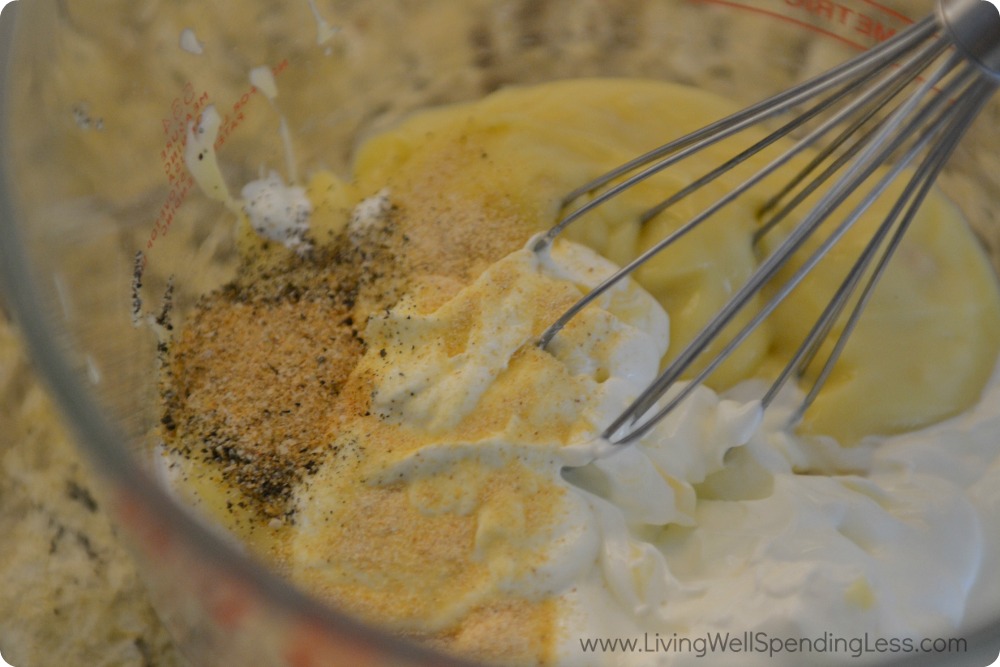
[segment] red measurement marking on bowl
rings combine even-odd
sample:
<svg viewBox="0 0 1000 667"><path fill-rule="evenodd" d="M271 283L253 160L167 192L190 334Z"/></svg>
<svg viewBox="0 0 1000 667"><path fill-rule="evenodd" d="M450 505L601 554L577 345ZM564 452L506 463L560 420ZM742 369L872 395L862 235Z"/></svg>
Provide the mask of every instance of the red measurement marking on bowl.
<svg viewBox="0 0 1000 667"><path fill-rule="evenodd" d="M353 667L371 667L396 663L385 657L385 652L394 649L379 643L375 636L352 632L346 628L332 627L328 621L307 617L299 619L289 630L287 634L286 647L283 652L284 663L290 667L329 667L333 665L349 665ZM400 664L414 664L408 662Z"/></svg>
<svg viewBox="0 0 1000 667"><path fill-rule="evenodd" d="M167 235L178 210L190 193L195 184L184 162L184 151L186 144L188 125L198 121L201 114L212 102L208 91L197 92L190 81L183 88L181 93L172 101L169 116L161 120L165 143L159 155L169 187L168 193L158 212L147 242L143 259L143 268L145 268L146 254L153 249L158 239ZM245 111L250 102L258 95L258 88L251 86L227 109L219 109L222 119L222 125L214 147L219 150L245 121ZM287 59L272 68L273 75L277 76L285 72L290 65Z"/></svg>
<svg viewBox="0 0 1000 667"><path fill-rule="evenodd" d="M831 0L690 0L695 3L720 5L750 12L795 25L807 30L829 37L860 50L866 49L893 36L899 28L911 24L913 19L871 0L861 0L867 11L861 11L857 7Z"/></svg>

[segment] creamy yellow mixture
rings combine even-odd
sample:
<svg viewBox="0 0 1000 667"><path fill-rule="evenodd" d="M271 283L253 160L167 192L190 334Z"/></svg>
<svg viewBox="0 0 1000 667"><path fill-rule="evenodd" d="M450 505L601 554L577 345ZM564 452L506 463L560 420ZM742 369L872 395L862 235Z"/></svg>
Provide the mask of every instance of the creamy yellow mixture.
<svg viewBox="0 0 1000 667"><path fill-rule="evenodd" d="M531 344L541 331L598 280L654 243L740 182L745 170L724 178L644 226L636 215L737 152L728 141L616 198L570 228L548 258L523 249L532 235L556 223L564 194L611 167L727 112L727 103L704 92L662 82L581 79L499 92L475 103L423 112L360 147L349 183L319 172L308 183L310 252L259 239L244 220L244 267L232 286L206 297L170 347L163 369L165 458L179 490L299 583L332 603L400 632L467 655L528 664L557 661L567 610L564 598L580 574L600 558L592 504L562 477L562 469L587 463L586 446L671 355L677 353L740 285L787 228L775 230L759 248L750 241L769 188L738 201L638 272L635 280L580 315L547 353ZM934 193L923 207L830 380L801 425L802 435L832 436L849 448L864 436L911 431L961 412L977 401L994 367L1000 340L1000 293L986 256L952 204ZM637 501L643 525L693 527L710 478L730 465L726 452L746 443L757 422L753 406L741 407L705 389L695 418L713 427L647 444L662 499ZM889 208L876 205L812 276L708 382L721 392L748 378L772 376L787 361ZM871 607L872 589L855 582L842 595ZM640 479L636 493L655 488Z"/></svg>

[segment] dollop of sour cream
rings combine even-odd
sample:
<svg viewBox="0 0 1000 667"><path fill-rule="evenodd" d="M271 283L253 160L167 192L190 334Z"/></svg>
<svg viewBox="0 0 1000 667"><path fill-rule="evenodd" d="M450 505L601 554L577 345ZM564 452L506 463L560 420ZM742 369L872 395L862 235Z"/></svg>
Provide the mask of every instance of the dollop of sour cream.
<svg viewBox="0 0 1000 667"><path fill-rule="evenodd" d="M246 184L240 193L244 201L243 207L255 232L262 237L279 242L293 250L303 250L310 246L305 237L308 231L312 205L304 188L297 186L286 185L282 178L273 170L267 177Z"/></svg>

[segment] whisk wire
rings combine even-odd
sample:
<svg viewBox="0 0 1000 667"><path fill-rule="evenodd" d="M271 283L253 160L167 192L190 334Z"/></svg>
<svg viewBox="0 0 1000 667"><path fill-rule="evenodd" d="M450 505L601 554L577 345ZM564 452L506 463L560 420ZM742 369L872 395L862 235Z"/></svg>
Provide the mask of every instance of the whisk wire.
<svg viewBox="0 0 1000 667"><path fill-rule="evenodd" d="M567 215L537 242L536 250L541 251L557 237L565 227L609 200L692 154L721 141L765 120L793 108L823 92L863 75L872 69L880 68L915 45L934 35L938 26L933 17L928 17L854 59L846 62L805 82L662 146L632 160L571 192L564 200L564 206L584 195L595 191L647 164L656 163L604 192Z"/></svg>
<svg viewBox="0 0 1000 667"><path fill-rule="evenodd" d="M859 78L795 117L785 124L733 158L694 181L663 201L644 212L639 219L640 224L644 224L672 206L746 161L806 124L867 83L868 77ZM819 134L815 134L810 136L814 140L819 138Z"/></svg>
<svg viewBox="0 0 1000 667"><path fill-rule="evenodd" d="M841 124L861 109L867 106L869 110L843 132L816 159L822 159L846 140L847 136L868 120L893 97L906 88L916 75L942 53L948 46L947 39L939 38L926 44L922 50L875 85L879 92L871 98L863 96L855 98L853 102L798 143L796 152L788 152L789 157L813 145L833 128ZM886 70L893 67L891 63L886 63L856 78L820 101L811 108L796 115L793 119L740 154L645 212L639 219L641 223L645 223L676 203L796 130L869 84ZM773 165L771 172L782 165ZM794 187L794 178L788 187Z"/></svg>
<svg viewBox="0 0 1000 667"><path fill-rule="evenodd" d="M941 157L949 144L944 144L935 147L918 169L888 215L849 272L819 319L791 360L762 399L762 405L768 406L785 383L793 373L801 377L809 366L840 315L885 238L895 223L907 201L912 200L914 190L923 183L931 184L936 177L941 165L948 155ZM837 360L867 301L865 294L870 294L894 250L894 246L909 226L909 221L923 200L925 192L916 203L910 207L902 225L894 236L890 250L869 280L862 297L858 302L833 351L829 356L820 375L813 385L798 411L798 417L806 409L825 382L830 369ZM955 124L964 122L969 112L970 99L963 97L960 105L946 111L935 125L939 127L950 121L949 132L954 132ZM971 108L971 113L977 113L981 100ZM944 138L950 141L950 134Z"/></svg>
<svg viewBox="0 0 1000 667"><path fill-rule="evenodd" d="M811 174L842 146L848 142L888 104L912 83L917 74L939 57L947 47L947 40L937 40L905 64L900 67L896 76L886 82L885 92L877 93L866 111L848 125L829 145L818 151L815 157L782 188L764 204L758 212L760 219L773 210ZM766 234L780 223L792 211L846 164L878 133L888 119L884 117L858 138L844 151L816 178L801 190L777 213L759 227L754 234L753 243L757 244Z"/></svg>
<svg viewBox="0 0 1000 667"><path fill-rule="evenodd" d="M909 171L886 214L799 345L760 401L767 408L790 378L804 379L840 321L845 320L793 419L798 421L828 380L875 289L942 168L976 115L1000 85L1000 24L987 6L977 0L937 0L938 11L865 53L807 81L633 159L571 192L564 200L564 208L588 194L590 199L573 209L535 243L534 250L543 253L567 226L620 194L690 156L783 113L798 109L798 114L716 167L707 171L638 216L641 226L789 136L804 134L760 168L587 293L543 332L537 344L544 349L574 316L652 258L811 148L817 153L756 211L759 224L750 240L755 248L768 233L781 228L783 235L745 281L657 377L601 434L612 445L636 442L685 399L764 323L873 206ZM785 278L775 280L789 262L833 215L849 204L849 211ZM721 340L739 314L766 289L767 301L726 341ZM678 389L676 384L717 341L722 343L688 383ZM897 103L896 98L913 86L917 90ZM796 224L780 225L795 213ZM923 79L922 72L944 60Z"/></svg>
<svg viewBox="0 0 1000 667"><path fill-rule="evenodd" d="M976 82L975 87L949 114L950 123L941 134L940 143L936 144L911 180L886 222L880 229L877 237L870 243L857 263L857 275L848 289L852 292L875 255L875 251L908 200L909 205L861 293L844 326L816 379L790 418L790 423L798 422L814 401L830 376L874 291L936 179L970 125L992 94L993 84L981 78ZM847 301L846 296L837 299L837 312L816 338L807 342L811 354L796 362L800 376L808 366ZM775 383L761 402L767 406L781 386ZM791 362L787 368L794 367Z"/></svg>
<svg viewBox="0 0 1000 667"><path fill-rule="evenodd" d="M539 338L538 347L545 348L552 339L573 317L619 282L625 279L641 266L689 233L779 169L868 104L870 98L860 96L812 131L737 187L730 190L723 196L645 251L615 274L595 287L554 322ZM889 72L880 84L892 88L900 82L904 84L912 80L918 70L917 65L924 65L942 52L948 46L945 39L937 39L910 59L900 69ZM724 166L727 170L774 142L784 133L784 127L764 139ZM641 180L651 170L661 171L665 162L673 164L706 146L698 143L645 170L633 178ZM606 195L614 193L622 186L631 187L636 181L630 179L565 217L552 231L561 229L577 218L579 213ZM695 181L700 186L722 174L720 168ZM689 194L696 188L688 187L681 191L682 196ZM676 195L666 201L674 203L681 198ZM538 243L542 249L550 242L543 240ZM833 101L838 101L842 95L835 95ZM884 64L880 69L887 69L890 64Z"/></svg>
<svg viewBox="0 0 1000 667"><path fill-rule="evenodd" d="M847 172L813 208L776 251L769 256L747 281L662 373L605 431L603 437L617 444L626 444L640 438L683 400L721 364L764 321L857 221L871 205L928 144L948 115L941 116L914 144L842 223L780 288L774 296L698 375L650 418L638 423L660 400L731 321L770 280L821 224L911 136L964 85L977 74L973 68L966 68L965 73L949 82L947 87L904 125L905 119L912 114L922 99L964 59L956 54L927 80L916 94L896 110ZM630 427L624 435L618 432L624 427ZM890 137L902 125L902 131Z"/></svg>

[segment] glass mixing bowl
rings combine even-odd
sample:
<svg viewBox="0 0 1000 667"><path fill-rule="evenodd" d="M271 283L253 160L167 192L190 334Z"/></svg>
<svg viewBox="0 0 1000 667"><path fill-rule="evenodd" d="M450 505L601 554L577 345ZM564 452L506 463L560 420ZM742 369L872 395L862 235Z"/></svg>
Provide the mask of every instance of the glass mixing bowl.
<svg viewBox="0 0 1000 667"><path fill-rule="evenodd" d="M219 151L226 181L233 187L256 177L262 167L283 167L279 113L291 129L299 170L328 168L345 175L357 140L421 107L477 98L504 85L582 76L653 77L699 85L746 105L878 42L932 9L932 1L700 0L301 0L281 2L262 0L22 0L4 10L0 43L5 61L0 96L0 250L3 282L36 362L105 483L106 504L134 549L159 612L193 665L327 666L464 664L396 639L314 601L232 546L169 496L150 469L152 435L157 425L156 340L147 327L133 327L134 314L155 312L172 277L175 311L181 315L198 295L227 281L236 263L231 215L194 189L183 166L182 142L187 124L213 103L224 118ZM997 263L1000 251L1000 100L994 99L967 137L940 185L963 209ZM977 664L1000 643L1000 609L992 623L968 628L970 664ZM273 71L280 92L273 105L251 85L247 73L262 65Z"/></svg>

